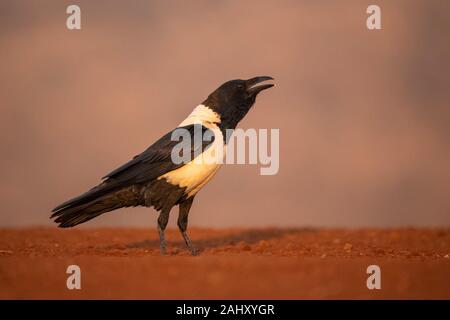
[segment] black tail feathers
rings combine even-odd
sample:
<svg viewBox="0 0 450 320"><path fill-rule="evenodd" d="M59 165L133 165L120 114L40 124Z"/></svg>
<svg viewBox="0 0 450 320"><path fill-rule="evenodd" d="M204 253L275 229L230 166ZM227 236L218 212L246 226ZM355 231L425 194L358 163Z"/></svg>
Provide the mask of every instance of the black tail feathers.
<svg viewBox="0 0 450 320"><path fill-rule="evenodd" d="M90 220L102 214L122 207L133 206L137 205L138 196L136 188L132 187L124 188L117 190L112 190L106 184L101 184L80 196L63 203L52 210L53 213L50 218L56 218L55 222L59 224L58 226L62 228L72 227Z"/></svg>

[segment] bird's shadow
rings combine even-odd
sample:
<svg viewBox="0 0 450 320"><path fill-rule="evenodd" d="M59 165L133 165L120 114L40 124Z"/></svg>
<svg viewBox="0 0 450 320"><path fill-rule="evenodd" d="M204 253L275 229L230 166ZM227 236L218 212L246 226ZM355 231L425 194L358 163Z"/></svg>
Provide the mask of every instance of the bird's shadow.
<svg viewBox="0 0 450 320"><path fill-rule="evenodd" d="M240 242L243 242L249 245L257 243L263 240L268 240L276 238L281 238L287 235L310 232L316 231L312 228L306 228L296 229L292 228L288 229L280 229L270 228L272 229L252 230L245 230L231 233L227 235L210 238L201 238L197 239L190 237L194 245L200 252L206 249L234 245ZM159 249L159 240L145 240L137 242L130 243L125 247L132 249ZM184 248L185 244L183 240L168 241L169 246L180 248Z"/></svg>

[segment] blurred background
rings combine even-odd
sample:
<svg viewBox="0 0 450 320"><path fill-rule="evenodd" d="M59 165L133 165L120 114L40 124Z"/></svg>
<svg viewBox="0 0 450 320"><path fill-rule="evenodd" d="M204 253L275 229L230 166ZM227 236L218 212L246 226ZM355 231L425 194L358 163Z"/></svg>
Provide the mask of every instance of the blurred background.
<svg viewBox="0 0 450 320"><path fill-rule="evenodd" d="M257 165L228 165L197 195L190 217L190 225L216 227L308 226L343 227L372 226L450 226L450 83L450 1L212 1L26 1L8 0L0 2L0 174L0 227L54 224L49 220L50 210L57 204L81 193L98 183L101 176L127 161L180 122L217 86L230 79L269 75L275 78L276 87L261 94L254 108L240 124L241 128L280 128L280 170L276 176L261 176ZM136 208L108 213L82 226L135 226L153 228L157 217L154 209ZM368 4L381 6L382 30L369 31L366 26ZM66 9L71 3L81 6L81 30L68 30ZM173 214L169 225L176 226Z"/></svg>

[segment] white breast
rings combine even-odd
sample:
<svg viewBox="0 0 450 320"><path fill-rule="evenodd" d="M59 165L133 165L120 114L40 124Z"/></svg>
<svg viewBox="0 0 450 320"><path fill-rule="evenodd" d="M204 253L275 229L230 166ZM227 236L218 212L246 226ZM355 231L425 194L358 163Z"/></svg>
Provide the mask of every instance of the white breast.
<svg viewBox="0 0 450 320"><path fill-rule="evenodd" d="M184 126L192 124L201 124L214 132L215 139L211 146L205 151L199 155L190 162L179 168L162 175L159 179L164 178L170 183L186 189L186 193L190 196L195 195L215 174L223 162L225 155L225 146L222 133L216 123L220 123L220 116L209 108L203 105L199 105L179 126Z"/></svg>

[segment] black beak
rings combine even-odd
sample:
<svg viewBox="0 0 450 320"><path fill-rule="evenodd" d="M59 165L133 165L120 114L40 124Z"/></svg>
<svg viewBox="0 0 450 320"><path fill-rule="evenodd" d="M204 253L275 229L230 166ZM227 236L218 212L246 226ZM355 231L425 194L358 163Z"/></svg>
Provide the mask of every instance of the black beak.
<svg viewBox="0 0 450 320"><path fill-rule="evenodd" d="M270 88L274 86L274 84L265 84L257 86L255 86L255 85L268 80L274 80L272 77L268 76L258 76L260 77L256 77L246 80L247 93L248 92L250 96L254 96L254 97L260 92L266 89Z"/></svg>

